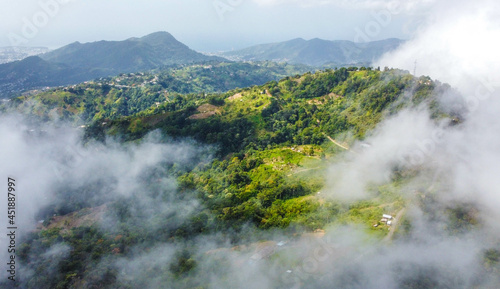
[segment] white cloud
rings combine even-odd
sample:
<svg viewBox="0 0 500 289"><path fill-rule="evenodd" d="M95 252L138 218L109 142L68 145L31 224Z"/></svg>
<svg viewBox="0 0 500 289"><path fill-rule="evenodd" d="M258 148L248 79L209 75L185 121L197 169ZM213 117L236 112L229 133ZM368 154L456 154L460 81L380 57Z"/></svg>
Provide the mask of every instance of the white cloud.
<svg viewBox="0 0 500 289"><path fill-rule="evenodd" d="M442 203L447 204L458 202L473 203L481 209L479 214L496 234L500 231L500 227L495 220L499 218L500 195L498 174L500 173L500 154L498 150L500 146L498 110L500 112L500 77L497 72L500 65L500 19L496 11L500 11L500 3L488 0L474 2L466 1L444 1L434 4L432 13L436 15L419 28L414 38L406 43L396 51L385 55L375 66L386 66L413 71L417 59L417 75L428 75L442 82L448 82L462 94L464 99L456 95L447 96L442 105L456 107L465 105L465 112L462 116L462 124L455 127L444 127L441 140L424 147L426 154L422 163L431 168L439 181L437 192ZM362 197L368 183L380 183L388 179L386 174L395 159L394 154L387 151L397 152L397 147L404 149L410 145L407 140L417 144L419 139L430 137L432 132L438 128L425 113L418 113L405 120L404 114L383 123L368 141L374 144L372 150L354 158L352 163L343 164L342 171L338 165L332 169L339 174L338 179L331 186L336 195L346 194L351 197ZM422 183L424 188L435 183L435 179L427 179Z"/></svg>
<svg viewBox="0 0 500 289"><path fill-rule="evenodd" d="M500 19L491 11L499 11L499 3L489 1L471 2L462 1L453 6L450 0L435 6L432 21L422 25L414 39L408 42L398 51L386 55L379 61L378 65L402 68L413 71L415 59L417 61L417 75L430 75L430 76L458 87L465 93L475 93L476 83L489 79L491 84L500 84L500 78L490 79L496 74L492 73L500 63L500 41ZM476 80L472 87L465 87L471 83L467 78L473 74Z"/></svg>

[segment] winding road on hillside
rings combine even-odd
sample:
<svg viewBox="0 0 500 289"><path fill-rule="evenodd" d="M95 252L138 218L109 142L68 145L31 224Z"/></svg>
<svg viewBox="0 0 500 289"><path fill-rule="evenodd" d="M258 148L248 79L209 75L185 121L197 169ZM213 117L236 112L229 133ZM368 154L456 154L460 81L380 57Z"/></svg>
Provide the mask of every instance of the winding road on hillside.
<svg viewBox="0 0 500 289"><path fill-rule="evenodd" d="M323 133L331 142L340 147L346 150L351 150L348 147L343 145L339 143L329 136L324 133Z"/></svg>

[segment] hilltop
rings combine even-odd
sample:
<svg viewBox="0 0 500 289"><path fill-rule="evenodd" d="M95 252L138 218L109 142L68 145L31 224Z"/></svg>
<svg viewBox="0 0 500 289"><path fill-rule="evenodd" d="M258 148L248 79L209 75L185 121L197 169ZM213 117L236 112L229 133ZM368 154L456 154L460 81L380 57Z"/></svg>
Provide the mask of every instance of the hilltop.
<svg viewBox="0 0 500 289"><path fill-rule="evenodd" d="M243 61L260 61L264 60L304 64L312 66L329 66L329 67L354 65L359 66L370 66L373 61L381 57L383 54L396 49L404 42L398 39L389 39L364 43L355 43L350 41L338 40L332 41L315 38L310 40L305 40L301 38L297 38L289 41L258 45L239 50L226 52L219 54L222 56L232 60Z"/></svg>
<svg viewBox="0 0 500 289"><path fill-rule="evenodd" d="M190 49L189 47L178 41L169 32L156 32L140 38L132 38L122 41L101 41L83 44L78 42L73 43L53 51L40 55L41 58L48 62L65 64L71 67L101 70L102 76L107 76L119 73L125 73L150 70L164 66L212 61L220 61L225 59L215 57L207 56Z"/></svg>

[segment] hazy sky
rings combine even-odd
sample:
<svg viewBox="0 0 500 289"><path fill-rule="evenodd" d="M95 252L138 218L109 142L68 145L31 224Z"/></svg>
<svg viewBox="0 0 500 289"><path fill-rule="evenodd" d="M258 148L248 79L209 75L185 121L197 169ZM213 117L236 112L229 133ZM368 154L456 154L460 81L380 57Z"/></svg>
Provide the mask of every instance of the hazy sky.
<svg viewBox="0 0 500 289"><path fill-rule="evenodd" d="M209 52L242 48L250 45L287 40L300 37L306 39L319 38L331 40L339 39L357 41L377 40L393 37L407 39L411 37L423 19L429 16L430 7L436 0L356 0L352 1L344 0L184 0L180 1L166 0L23 0L1 0L4 8L0 12L0 46L9 46L13 45L59 47L75 41L86 42L102 40L122 40L132 37L143 36L156 31L166 31L171 33L180 41L196 50Z"/></svg>

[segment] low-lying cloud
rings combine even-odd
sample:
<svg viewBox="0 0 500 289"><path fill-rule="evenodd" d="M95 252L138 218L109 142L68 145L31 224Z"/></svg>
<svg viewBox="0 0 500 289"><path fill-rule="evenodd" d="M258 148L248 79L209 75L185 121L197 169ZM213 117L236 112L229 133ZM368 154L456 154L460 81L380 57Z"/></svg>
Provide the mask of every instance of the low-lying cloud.
<svg viewBox="0 0 500 289"><path fill-rule="evenodd" d="M134 207L130 207L130 216L141 216L142 223L154 225L151 219L163 217L170 222L173 227L182 223L199 207L199 203L194 196L178 196L176 178L169 170L178 170L187 169L210 160L211 148L198 146L193 141L174 141L166 139L158 132L151 133L138 143L118 143L109 138L106 143L91 142L84 144L82 140L83 130L72 128L63 124L35 124L17 115L3 115L0 120L0 158L2 162L0 173L6 181L7 177L15 179L16 209L15 224L18 228L17 237L18 253L21 240L41 222L50 219L53 213L59 215L69 214L75 210L111 204L125 200L134 200ZM109 215L98 225L105 230L116 230L113 226L118 221ZM44 256L62 256L60 252L68 252L67 244L48 250ZM0 212L3 216L7 216L7 207L6 198L2 198ZM1 248L7 248L9 239L2 235L0 242ZM7 250L2 250L0 257L3 261L8 259ZM2 279L6 280L5 271L2 271ZM24 272L25 277L31 272Z"/></svg>

